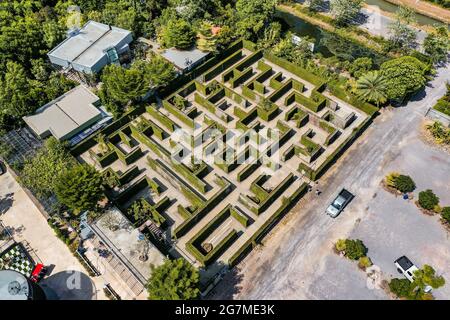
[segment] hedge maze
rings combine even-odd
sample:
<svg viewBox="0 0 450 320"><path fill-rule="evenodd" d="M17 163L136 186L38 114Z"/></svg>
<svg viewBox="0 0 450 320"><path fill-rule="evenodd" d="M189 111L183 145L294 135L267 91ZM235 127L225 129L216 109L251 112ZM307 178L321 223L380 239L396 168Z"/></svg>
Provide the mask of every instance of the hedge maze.
<svg viewBox="0 0 450 320"><path fill-rule="evenodd" d="M290 63L257 50L248 42L239 42L228 54L215 64L207 62L209 68L181 87L174 90L159 102L146 106L145 110L113 132L97 136L95 143L87 144L89 148L77 154L84 161L92 164L116 182L108 191L108 197L128 218L134 225L155 240L154 230L167 234L169 255L176 252L204 270L214 270L222 265L234 265L261 239L270 227L298 201L305 192L309 179L315 179L335 159L366 125L376 110L373 106L361 103L338 89L323 83L321 79ZM146 228L151 221L152 228Z"/></svg>

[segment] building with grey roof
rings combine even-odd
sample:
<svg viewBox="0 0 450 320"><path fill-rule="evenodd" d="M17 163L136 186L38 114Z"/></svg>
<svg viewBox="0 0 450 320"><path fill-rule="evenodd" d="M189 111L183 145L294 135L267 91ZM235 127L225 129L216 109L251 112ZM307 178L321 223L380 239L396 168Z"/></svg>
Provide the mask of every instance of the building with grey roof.
<svg viewBox="0 0 450 320"><path fill-rule="evenodd" d="M182 72L186 72L205 61L210 52L204 52L198 49L194 48L187 50L179 50L175 48L169 48L171 49L166 49L160 54L167 60L173 64L176 68Z"/></svg>
<svg viewBox="0 0 450 320"><path fill-rule="evenodd" d="M86 23L81 29L73 29L68 32L68 37L61 43L47 54L52 63L67 69L72 68L77 71L89 74L99 72L105 65L118 62L121 55L129 51L129 45L133 39L131 32L123 29L96 22L91 20Z"/></svg>
<svg viewBox="0 0 450 320"><path fill-rule="evenodd" d="M23 117L25 122L36 135L42 138L52 135L59 140L67 140L97 122L103 118L103 113L96 107L99 105L100 99L88 89L84 86L80 85L67 92L63 95L45 105L37 110L34 115Z"/></svg>

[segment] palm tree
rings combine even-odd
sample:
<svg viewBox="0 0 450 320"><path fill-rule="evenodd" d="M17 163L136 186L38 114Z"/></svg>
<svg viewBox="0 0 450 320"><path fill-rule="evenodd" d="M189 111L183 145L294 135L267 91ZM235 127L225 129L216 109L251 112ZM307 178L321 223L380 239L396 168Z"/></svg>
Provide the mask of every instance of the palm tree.
<svg viewBox="0 0 450 320"><path fill-rule="evenodd" d="M386 91L387 87L387 84L385 79L381 73L377 71L372 71L365 74L358 79L356 83L356 93L359 98L365 101L374 103L378 106L383 103L387 101Z"/></svg>

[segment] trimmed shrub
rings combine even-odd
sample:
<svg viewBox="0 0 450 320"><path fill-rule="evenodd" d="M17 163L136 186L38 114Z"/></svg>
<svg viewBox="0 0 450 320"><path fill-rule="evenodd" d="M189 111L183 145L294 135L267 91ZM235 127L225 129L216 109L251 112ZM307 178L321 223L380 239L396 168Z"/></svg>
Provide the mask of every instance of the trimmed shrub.
<svg viewBox="0 0 450 320"><path fill-rule="evenodd" d="M346 248L346 240L344 239L340 239L336 242L335 247L338 252L341 252L345 250Z"/></svg>
<svg viewBox="0 0 450 320"><path fill-rule="evenodd" d="M360 268L365 270L367 268L372 266L373 264L370 258L366 256L359 258L358 265Z"/></svg>
<svg viewBox="0 0 450 320"><path fill-rule="evenodd" d="M428 189L419 193L419 198L418 202L421 207L427 210L433 210L439 203L439 197L438 197L434 194L432 190Z"/></svg>
<svg viewBox="0 0 450 320"><path fill-rule="evenodd" d="M350 259L353 260L358 260L362 257L366 256L368 250L365 246L361 240L357 239L358 240L346 239L345 242L345 256Z"/></svg>
<svg viewBox="0 0 450 320"><path fill-rule="evenodd" d="M395 278L389 282L389 285L390 291L400 298L405 298L409 297L412 291L412 284L409 280L405 279L401 279Z"/></svg>
<svg viewBox="0 0 450 320"><path fill-rule="evenodd" d="M442 208L441 217L442 215L442 217L445 222L450 223L450 207L446 207Z"/></svg>
<svg viewBox="0 0 450 320"><path fill-rule="evenodd" d="M406 175L399 175L394 181L394 185L396 189L403 193L412 192L414 191L416 187L415 183L412 179L412 178Z"/></svg>

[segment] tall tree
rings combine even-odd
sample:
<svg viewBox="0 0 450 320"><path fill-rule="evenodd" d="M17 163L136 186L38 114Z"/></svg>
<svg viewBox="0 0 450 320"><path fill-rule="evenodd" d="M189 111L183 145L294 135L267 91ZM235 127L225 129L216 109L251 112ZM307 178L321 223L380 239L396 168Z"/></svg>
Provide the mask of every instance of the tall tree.
<svg viewBox="0 0 450 320"><path fill-rule="evenodd" d="M181 258L174 260L167 260L161 265L157 267L152 266L151 269L152 273L147 285L147 289L149 293L149 299L154 300L187 300L199 298L199 274L198 270L183 258Z"/></svg>
<svg viewBox="0 0 450 320"><path fill-rule="evenodd" d="M395 20L390 23L388 27L390 32L390 39L396 48L407 50L416 46L417 32L410 25L415 22L414 15L414 11L408 7L401 6L397 11L395 15Z"/></svg>
<svg viewBox="0 0 450 320"><path fill-rule="evenodd" d="M273 19L275 13L276 5L278 4L278 0L237 0L236 5L236 13L238 33L247 39L253 39L264 30Z"/></svg>
<svg viewBox="0 0 450 320"><path fill-rule="evenodd" d="M172 63L171 63L159 55L152 53L145 61L143 60L134 62L132 67L141 71L144 75L145 80L149 88L150 87L156 87L163 86L167 85L170 81L174 79L176 75L176 71Z"/></svg>
<svg viewBox="0 0 450 320"><path fill-rule="evenodd" d="M198 29L197 38L198 36L197 43L197 48L203 51L211 52L215 52L217 49L217 38L215 34L213 34L213 29L214 25L210 22L205 20L201 22L199 27Z"/></svg>
<svg viewBox="0 0 450 320"><path fill-rule="evenodd" d="M445 26L441 26L436 28L433 32L428 33L424 41L423 45L425 52L431 59L435 63L442 62L446 62L448 58L448 52L450 49L450 34Z"/></svg>
<svg viewBox="0 0 450 320"><path fill-rule="evenodd" d="M369 102L374 103L378 106L383 103L386 102L387 98L386 92L387 90L387 85L386 80L380 72L376 71L372 71L367 73L358 79L356 83L356 93L359 98L365 101Z"/></svg>
<svg viewBox="0 0 450 320"><path fill-rule="evenodd" d="M95 208L98 202L103 196L103 176L93 167L87 164L79 164L65 171L59 178L55 186L55 192L59 201L71 209L76 213L86 210L91 210Z"/></svg>
<svg viewBox="0 0 450 320"><path fill-rule="evenodd" d="M0 111L16 119L20 119L21 117L29 114L37 107L33 105L31 94L34 89L30 80L27 76L24 68L19 64L12 61L8 61L6 67L6 72L2 81L0 77Z"/></svg>
<svg viewBox="0 0 450 320"><path fill-rule="evenodd" d="M196 40L196 35L189 23L182 19L172 19L167 22L167 24L162 27L158 35L159 41L163 47L168 48L174 47L178 49L184 50L188 49L193 46Z"/></svg>
<svg viewBox="0 0 450 320"><path fill-rule="evenodd" d="M54 188L63 172L75 164L75 160L66 150L64 144L60 142L53 137L51 137L46 140L44 146L36 154L33 158L26 160L25 164L20 173L20 179L23 184L35 192L38 197L50 197L54 192Z"/></svg>
<svg viewBox="0 0 450 320"><path fill-rule="evenodd" d="M426 80L426 74L429 70L429 67L414 57L406 56L405 56L387 61L382 64L380 70L386 81L387 88L386 91L387 98L394 100L401 101L409 94L414 93L425 86Z"/></svg>
<svg viewBox="0 0 450 320"><path fill-rule="evenodd" d="M131 101L135 101L142 97L148 90L148 85L145 80L145 76L143 72L137 68L126 69L120 66L114 65L109 65L104 68L101 79L103 83L104 89L108 96L113 101L125 104Z"/></svg>
<svg viewBox="0 0 450 320"><path fill-rule="evenodd" d="M359 13L365 0L331 0L330 4L331 8L331 12L335 20L338 25L345 25L352 24Z"/></svg>

